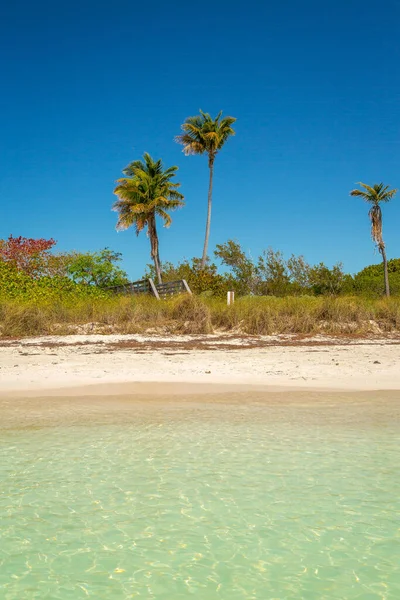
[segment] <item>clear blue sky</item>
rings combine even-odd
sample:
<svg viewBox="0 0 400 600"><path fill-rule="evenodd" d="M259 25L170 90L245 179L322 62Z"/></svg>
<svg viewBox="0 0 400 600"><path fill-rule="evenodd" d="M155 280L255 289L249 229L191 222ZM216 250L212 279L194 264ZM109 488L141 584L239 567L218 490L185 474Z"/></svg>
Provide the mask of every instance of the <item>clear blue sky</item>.
<svg viewBox="0 0 400 600"><path fill-rule="evenodd" d="M59 250L76 249L84 251L108 246L123 253L125 266L132 277L140 276L149 258L148 240L144 234L137 239L133 231L115 232L116 214L111 212L113 186L123 167L146 151L170 165L176 164L188 206L174 216L172 229L160 231L161 259L172 261L201 254L205 224L208 175L206 157L185 157L173 139L185 117L203 110L214 113L221 109L237 118L236 133L216 160L211 246L236 237L253 256L268 246L306 256L309 261L342 262L350 273L379 260L370 240L366 205L348 194L358 181L383 182L400 188L400 0L303 0L190 2L186 0L144 2L89 0L63 2L17 1L4 3L0 11L0 41L2 60L2 91L0 95L0 192L3 206L0 236L55 237ZM400 196L384 208L384 233L389 257L400 256Z"/></svg>

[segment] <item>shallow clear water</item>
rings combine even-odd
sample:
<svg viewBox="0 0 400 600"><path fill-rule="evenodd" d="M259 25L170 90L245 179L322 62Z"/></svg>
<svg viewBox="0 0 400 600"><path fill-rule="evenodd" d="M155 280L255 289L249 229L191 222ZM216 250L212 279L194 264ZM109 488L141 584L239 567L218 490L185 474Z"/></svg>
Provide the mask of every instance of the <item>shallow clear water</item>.
<svg viewBox="0 0 400 600"><path fill-rule="evenodd" d="M52 399L1 402L2 418L0 434L0 598L5 600L93 598L97 600L137 598L222 600L281 599L400 599L400 540L399 403L394 395L363 396L313 396L246 397L240 394L215 403L209 401L135 402L125 399Z"/></svg>

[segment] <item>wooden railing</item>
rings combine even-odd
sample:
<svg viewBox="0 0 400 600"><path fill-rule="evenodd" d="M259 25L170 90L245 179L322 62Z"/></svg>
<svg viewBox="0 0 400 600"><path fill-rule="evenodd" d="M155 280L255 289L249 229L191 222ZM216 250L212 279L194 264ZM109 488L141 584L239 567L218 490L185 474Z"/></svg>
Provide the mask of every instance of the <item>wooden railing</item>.
<svg viewBox="0 0 400 600"><path fill-rule="evenodd" d="M152 288L150 283L151 279L144 279L139 281L131 282L126 284L114 286L107 288L108 290L117 294L141 294L146 293L144 294L152 293Z"/></svg>
<svg viewBox="0 0 400 600"><path fill-rule="evenodd" d="M152 295L158 299L181 293L192 293L186 281L184 280L179 280L156 285L152 279L145 279L121 285L110 287L106 289L116 294L129 294L133 295L140 294L148 294Z"/></svg>
<svg viewBox="0 0 400 600"><path fill-rule="evenodd" d="M160 284L156 284L156 288L159 296L164 297L182 293L187 293L191 294L192 293L186 281L184 280L178 280L176 281L168 282Z"/></svg>

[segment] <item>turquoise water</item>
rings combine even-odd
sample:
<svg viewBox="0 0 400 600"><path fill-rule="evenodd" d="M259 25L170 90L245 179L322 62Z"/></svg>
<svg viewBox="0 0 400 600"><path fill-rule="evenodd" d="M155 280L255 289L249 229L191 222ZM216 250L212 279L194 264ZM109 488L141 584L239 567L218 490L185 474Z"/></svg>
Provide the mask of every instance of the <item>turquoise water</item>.
<svg viewBox="0 0 400 600"><path fill-rule="evenodd" d="M223 600L308 599L400 599L400 518L399 403L394 395L371 397L313 396L247 397L239 395L215 403L210 401L134 402L126 399L1 401L0 462L0 596L1 600L93 598L97 600L134 598Z"/></svg>

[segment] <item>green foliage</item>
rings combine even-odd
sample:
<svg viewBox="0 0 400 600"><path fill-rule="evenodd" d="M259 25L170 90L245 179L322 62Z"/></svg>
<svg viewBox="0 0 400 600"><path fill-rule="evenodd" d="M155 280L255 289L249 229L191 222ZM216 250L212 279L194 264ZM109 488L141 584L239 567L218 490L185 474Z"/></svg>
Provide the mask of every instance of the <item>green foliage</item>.
<svg viewBox="0 0 400 600"><path fill-rule="evenodd" d="M162 277L164 282L174 281L184 279L186 280L193 294L211 296L224 296L228 290L231 290L234 283L231 277L218 274L216 265L208 262L203 269L201 265L201 260L194 257L191 261L185 260L179 263L175 266L171 263L167 262L162 264ZM147 269L143 277L155 279L155 268L151 265L147 265Z"/></svg>
<svg viewBox="0 0 400 600"><path fill-rule="evenodd" d="M216 257L220 259L223 265L227 266L231 269L233 276L230 281L231 285L230 289L236 292L240 295L245 295L257 292L258 284L258 274L257 269L253 262L245 253L237 242L229 239L226 243L217 245L214 253Z"/></svg>
<svg viewBox="0 0 400 600"><path fill-rule="evenodd" d="M161 283L159 244L156 219L161 218L165 227L170 227L172 220L169 212L184 206L184 197L178 190L180 184L172 181L179 167L173 166L165 170L161 159L155 162L149 154L145 153L142 159L133 162L123 170L126 177L118 180L114 193L118 196L118 200L113 204L113 208L118 214L117 230L124 230L134 225L137 236L146 226L151 248L151 257L154 262L158 282Z"/></svg>
<svg viewBox="0 0 400 600"><path fill-rule="evenodd" d="M339 263L330 268L323 263L312 266L307 263L303 256L292 255L287 261L281 252L268 249L258 259L257 271L260 278L259 290L262 295L284 296L289 295L338 295L343 292L345 283L348 279L343 270L343 266ZM347 292L352 291L347 285Z"/></svg>
<svg viewBox="0 0 400 600"><path fill-rule="evenodd" d="M112 209L118 213L117 229L122 230L134 225L137 235L147 225L149 220L157 216L161 217L166 227L170 226L171 218L167 211L178 209L184 205L183 196L178 190L181 184L170 181L175 177L178 167L173 166L165 170L161 159L156 161L146 152L141 160L134 161L123 170L125 177L118 180L114 192L119 198L114 204Z"/></svg>
<svg viewBox="0 0 400 600"><path fill-rule="evenodd" d="M38 298L46 296L51 297L64 294L89 295L97 292L85 290L84 286L95 286L99 288L125 283L128 281L126 273L116 264L121 260L121 254L106 248L98 252L78 253L79 252L53 254L51 250L56 243L53 239L48 240L10 236L7 240L0 240L0 295L7 297L15 297Z"/></svg>
<svg viewBox="0 0 400 600"><path fill-rule="evenodd" d="M282 253L269 248L259 256L257 264L257 273L259 277L258 293L261 295L268 295L283 296L290 293L290 278L287 265Z"/></svg>
<svg viewBox="0 0 400 600"><path fill-rule="evenodd" d="M371 265L366 267L354 276L354 291L358 294L374 297L381 296L384 291L384 272L383 263ZM388 268L390 287L392 295L400 295L400 259L392 259L388 261Z"/></svg>
<svg viewBox="0 0 400 600"><path fill-rule="evenodd" d="M98 252L76 253L71 255L66 268L66 274L71 277L75 283L89 285L94 285L102 288L112 286L120 285L128 282L127 274L117 264L121 259L121 254L106 248Z"/></svg>
<svg viewBox="0 0 400 600"><path fill-rule="evenodd" d="M287 261L280 251L275 251L271 248L264 250L255 263L246 255L237 242L229 240L224 244L217 245L216 256L221 259L222 263L230 268L233 276L232 288L240 295L250 294L271 296L302 295L337 295L345 291L350 294L353 290L352 277L344 274L342 265L338 264L330 268L322 263L314 266L309 265L302 256L292 255Z"/></svg>
<svg viewBox="0 0 400 600"><path fill-rule="evenodd" d="M236 291L237 297L250 295L261 296L319 296L358 295L377 297L383 294L383 264L371 265L353 276L344 272L343 266L340 262L330 267L322 263L310 265L303 256L292 255L289 259L285 259L282 253L269 248L258 257L256 262L246 255L238 242L229 240L223 244L216 245L215 255L229 271L222 274L219 273L215 264L207 263L206 268L201 270L201 262L197 259L182 262L175 266L170 263L163 264L163 277L166 282L186 278L194 293L223 298L229 290ZM388 260L389 279L393 295L400 295L400 259ZM154 271L149 270L147 276L154 276Z"/></svg>
<svg viewBox="0 0 400 600"><path fill-rule="evenodd" d="M201 154L207 153L209 157L209 163L213 162L217 153L221 150L227 139L236 134L232 126L236 122L236 118L228 116L222 118L222 111L213 119L210 114L200 110L200 114L186 119L181 128L183 133L175 137L176 142L184 146L183 151L186 155Z"/></svg>
<svg viewBox="0 0 400 600"><path fill-rule="evenodd" d="M309 288L310 270L310 266L302 255L296 256L292 254L290 258L287 261L287 268L292 286L292 290L294 294L299 293L304 289Z"/></svg>
<svg viewBox="0 0 400 600"><path fill-rule="evenodd" d="M343 265L339 263L335 265L330 269L322 262L309 269L309 285L315 295L339 295L342 291L346 276L343 270Z"/></svg>
<svg viewBox="0 0 400 600"><path fill-rule="evenodd" d="M0 260L0 299L15 299L27 301L40 301L45 300L50 302L60 298L86 298L105 297L106 293L95 287L75 283L67 277L61 277L57 275L52 277L46 276L34 278L13 266Z"/></svg>
<svg viewBox="0 0 400 600"><path fill-rule="evenodd" d="M375 184L372 187L359 181L359 185L363 188L362 190L356 189L352 190L350 193L351 196L360 197L366 202L374 205L378 205L383 202L389 202L397 193L398 189L390 189L388 185L384 185L383 183Z"/></svg>
<svg viewBox="0 0 400 600"><path fill-rule="evenodd" d="M381 261L380 263L367 266L358 273L357 276L382 277L383 271L383 265ZM391 274L400 274L400 259L390 259L388 262L388 272Z"/></svg>

